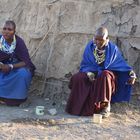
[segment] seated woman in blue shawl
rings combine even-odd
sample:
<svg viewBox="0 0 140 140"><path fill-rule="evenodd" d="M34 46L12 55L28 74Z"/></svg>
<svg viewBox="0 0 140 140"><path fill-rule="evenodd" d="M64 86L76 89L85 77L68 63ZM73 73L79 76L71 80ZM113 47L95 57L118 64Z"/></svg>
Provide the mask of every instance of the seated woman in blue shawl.
<svg viewBox="0 0 140 140"><path fill-rule="evenodd" d="M81 63L80 70L78 73L72 76L69 87L70 87L71 91L71 93L68 100L66 108L66 111L71 114L78 115L83 115L87 116L92 115L95 113L101 113L104 117L108 117L110 113L110 103L113 102L118 102L127 101L127 103L130 99L131 89L131 85L135 83L136 76L134 72L130 66L126 63L121 53L116 45L109 41L108 34L108 30L104 27L100 27L97 31L93 40L88 43L86 47L83 55L83 59Z"/></svg>
<svg viewBox="0 0 140 140"><path fill-rule="evenodd" d="M24 42L20 37L15 34L16 26L14 22L10 20L9 20L5 22L2 32L2 35L0 35L0 99L1 103L4 103L8 105L19 105L25 101L26 101L28 95L27 94L28 89L35 69L35 67L31 61L29 55L28 51Z"/></svg>

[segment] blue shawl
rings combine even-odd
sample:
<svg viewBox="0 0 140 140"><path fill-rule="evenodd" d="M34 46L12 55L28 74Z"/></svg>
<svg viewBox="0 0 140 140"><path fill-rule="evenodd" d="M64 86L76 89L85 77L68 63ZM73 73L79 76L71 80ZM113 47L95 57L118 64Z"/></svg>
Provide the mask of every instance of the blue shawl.
<svg viewBox="0 0 140 140"><path fill-rule="evenodd" d="M80 66L80 71L83 72L91 72L98 71L98 75L99 74L104 70L108 70L115 71L117 74L117 89L115 93L112 97L112 102L130 101L128 100L130 100L131 90L132 92L132 87L131 85L127 85L126 83L129 77L129 73L132 69L126 62L123 57L120 51L116 45L111 42L109 42L105 49L105 57L104 66L99 66L96 62L95 58L93 54L93 50L95 49L95 46L93 41L90 41L87 45L84 52L83 57L83 59Z"/></svg>

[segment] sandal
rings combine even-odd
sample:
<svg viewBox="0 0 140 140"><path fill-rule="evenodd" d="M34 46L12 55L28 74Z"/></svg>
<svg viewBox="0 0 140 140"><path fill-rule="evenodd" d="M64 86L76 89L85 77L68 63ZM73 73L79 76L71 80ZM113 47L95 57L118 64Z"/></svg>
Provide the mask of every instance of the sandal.
<svg viewBox="0 0 140 140"><path fill-rule="evenodd" d="M102 118L108 118L110 115L110 109L111 111L110 103L108 103L107 106L106 106L102 109L100 113L102 116Z"/></svg>

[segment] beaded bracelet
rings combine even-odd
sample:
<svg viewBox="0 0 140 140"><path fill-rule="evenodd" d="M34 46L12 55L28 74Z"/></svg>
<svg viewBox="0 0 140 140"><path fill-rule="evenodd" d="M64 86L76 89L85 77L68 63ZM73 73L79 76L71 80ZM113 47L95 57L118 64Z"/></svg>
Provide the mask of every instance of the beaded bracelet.
<svg viewBox="0 0 140 140"><path fill-rule="evenodd" d="M8 64L8 65L10 68L12 70L14 66L12 65L14 64Z"/></svg>

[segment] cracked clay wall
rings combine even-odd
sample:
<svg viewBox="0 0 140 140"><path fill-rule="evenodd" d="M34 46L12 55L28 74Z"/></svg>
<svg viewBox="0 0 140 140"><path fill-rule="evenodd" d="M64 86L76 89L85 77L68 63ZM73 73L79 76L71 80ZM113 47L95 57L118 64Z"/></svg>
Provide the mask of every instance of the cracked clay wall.
<svg viewBox="0 0 140 140"><path fill-rule="evenodd" d="M67 87L70 75L78 71L79 65L82 55L84 48L87 43L92 37L95 31L98 27L102 25L106 26L109 30L110 38L120 47L123 52L125 58L131 66L133 66L138 78L140 75L140 9L140 0L0 0L0 28L2 28L4 22L8 19L12 19L16 22L17 26L17 34L23 37L26 43L33 61L37 68L36 73L38 75L42 75L42 78L39 77L35 78L36 81L33 87L33 90L38 90L38 94L42 94L46 97L57 98L62 98L68 95L69 91ZM137 94L139 90L139 84L140 78L139 78L135 88Z"/></svg>

